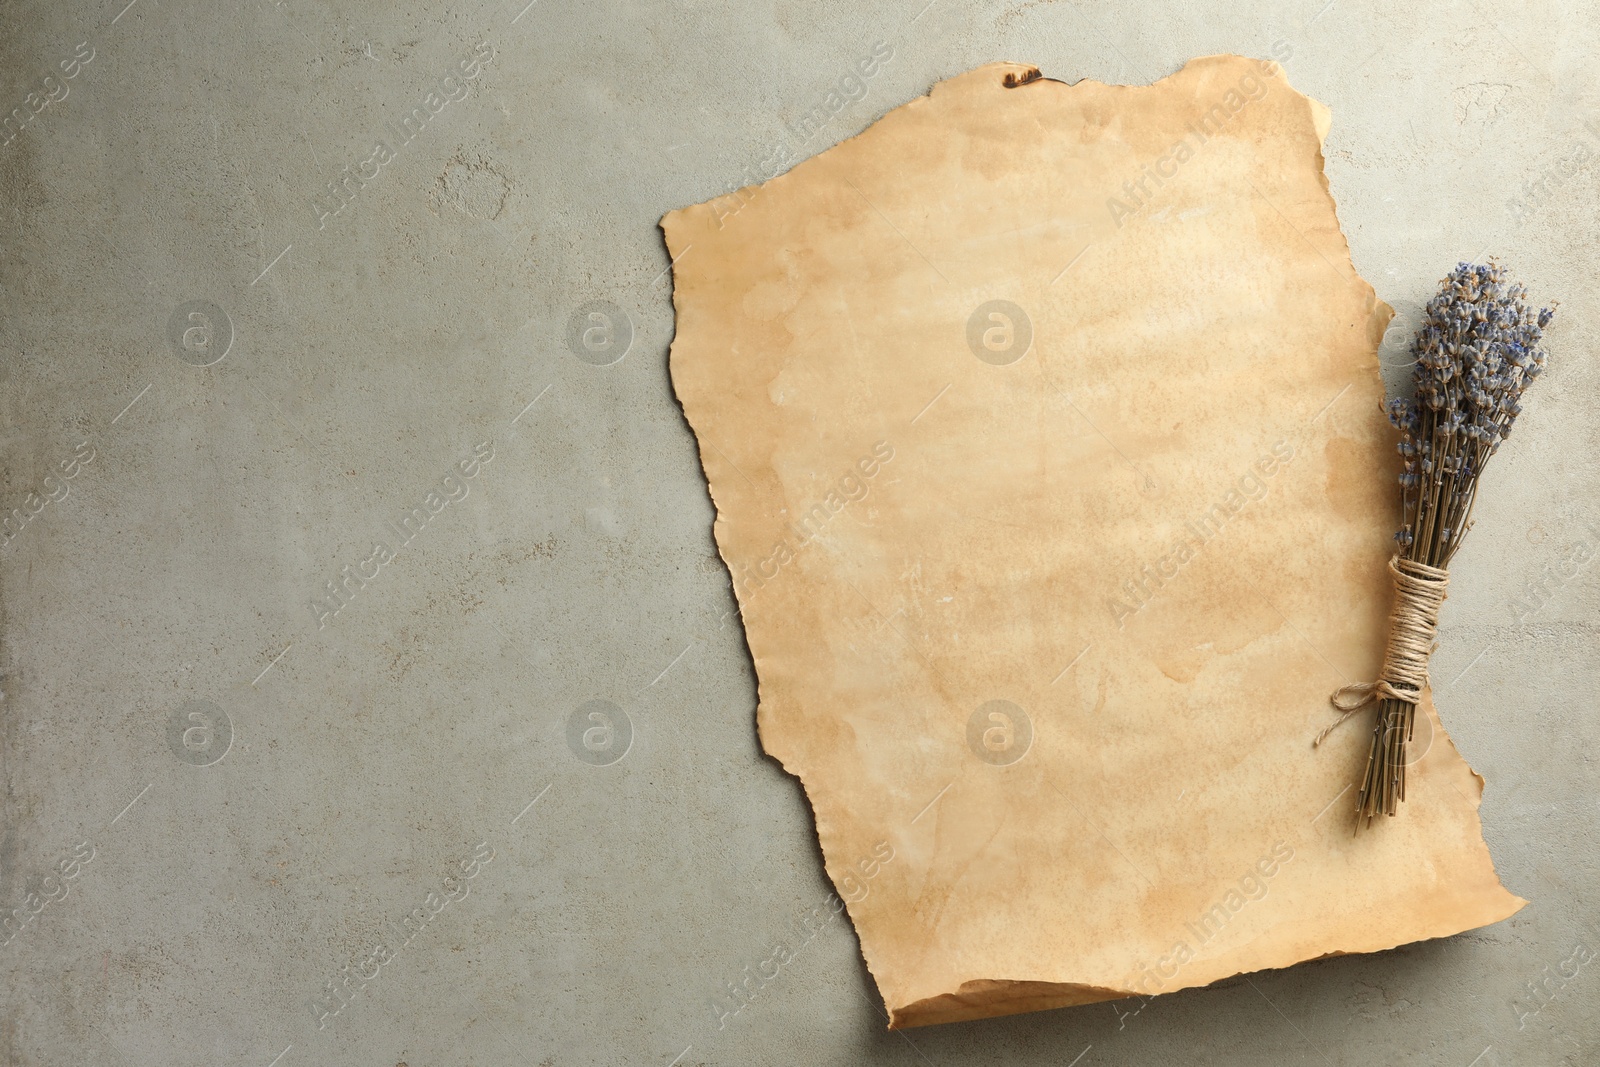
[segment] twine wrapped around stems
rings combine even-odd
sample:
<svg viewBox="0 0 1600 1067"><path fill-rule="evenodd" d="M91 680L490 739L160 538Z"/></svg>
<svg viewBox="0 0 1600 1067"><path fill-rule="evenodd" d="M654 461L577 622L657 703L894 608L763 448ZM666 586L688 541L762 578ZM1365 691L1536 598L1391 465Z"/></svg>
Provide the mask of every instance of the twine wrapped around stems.
<svg viewBox="0 0 1600 1067"><path fill-rule="evenodd" d="M1403 701L1415 705L1428 684L1428 662L1434 648L1440 607L1447 598L1448 570L1394 555L1387 565L1394 579L1395 601L1390 618L1390 631L1382 668L1374 681L1343 686L1332 694L1329 702L1343 714L1319 734L1313 743L1317 747L1339 726L1362 707L1383 699Z"/></svg>

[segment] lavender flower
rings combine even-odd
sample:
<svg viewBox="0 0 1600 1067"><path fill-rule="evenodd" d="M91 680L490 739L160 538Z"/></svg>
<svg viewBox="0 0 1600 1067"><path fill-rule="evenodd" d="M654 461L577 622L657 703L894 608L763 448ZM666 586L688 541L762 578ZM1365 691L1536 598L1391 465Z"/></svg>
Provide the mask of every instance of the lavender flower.
<svg viewBox="0 0 1600 1067"><path fill-rule="evenodd" d="M1491 261L1488 265L1461 263L1442 283L1439 293L1427 304L1425 319L1415 339L1414 398L1394 398L1384 408L1391 422L1401 433L1403 527L1396 537L1407 558L1446 567L1470 524L1470 512L1483 463L1508 435L1521 407L1522 392L1546 368L1546 352L1537 346L1555 308L1534 309L1525 302L1526 288L1510 281L1503 267Z"/></svg>
<svg viewBox="0 0 1600 1067"><path fill-rule="evenodd" d="M1395 537L1401 562L1391 562L1399 598L1403 571L1411 603L1391 617L1392 630L1384 668L1387 675L1399 639L1401 667L1393 671L1402 686L1397 689L1390 678L1353 688L1371 696L1383 694L1357 810L1369 823L1376 814L1394 815L1405 794L1408 743L1414 726L1416 701L1426 680L1426 656L1434 624L1419 616L1425 608L1436 616L1448 580L1446 568L1472 524L1471 513L1483 464L1507 436L1521 408L1521 395L1546 367L1546 353L1537 346L1554 308L1533 309L1525 302L1525 288L1509 281L1503 268L1491 261L1488 265L1460 263L1428 305L1415 341L1414 397L1389 400L1384 411L1400 433L1402 525ZM1342 689L1333 702L1347 714L1360 704L1340 704Z"/></svg>

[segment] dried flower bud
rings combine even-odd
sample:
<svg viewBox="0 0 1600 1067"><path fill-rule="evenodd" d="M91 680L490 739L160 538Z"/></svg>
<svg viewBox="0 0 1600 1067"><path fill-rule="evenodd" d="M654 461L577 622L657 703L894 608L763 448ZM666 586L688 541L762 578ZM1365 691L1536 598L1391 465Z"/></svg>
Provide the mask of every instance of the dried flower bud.
<svg viewBox="0 0 1600 1067"><path fill-rule="evenodd" d="M1497 450L1522 410L1521 394L1547 367L1547 354L1538 346L1544 329L1553 319L1554 307L1535 310L1526 303L1526 287L1509 279L1500 264L1459 264L1425 307L1425 317L1414 339L1413 398L1392 398L1383 409L1400 434L1398 450L1403 462L1399 478L1405 526L1395 538L1409 558L1443 567L1469 525L1468 514L1483 461Z"/></svg>

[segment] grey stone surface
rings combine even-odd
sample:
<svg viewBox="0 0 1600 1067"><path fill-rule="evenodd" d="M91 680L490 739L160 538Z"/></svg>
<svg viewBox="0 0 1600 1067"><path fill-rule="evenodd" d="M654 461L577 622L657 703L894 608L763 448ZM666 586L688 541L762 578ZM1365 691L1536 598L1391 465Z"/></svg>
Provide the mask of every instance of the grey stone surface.
<svg viewBox="0 0 1600 1067"><path fill-rule="evenodd" d="M0 550L3 665L0 905L33 913L0 952L0 1063L235 1065L247 1067L643 1064L1589 1064L1600 1062L1600 966L1571 964L1576 946L1600 948L1596 906L1596 375L1597 26L1583 4L957 3L403 4L21 0L0 7L0 108L24 108L0 149L0 511L46 502ZM723 1025L710 1005L829 891L800 788L758 751L754 678L711 534L712 508L665 366L673 323L659 215L745 183L781 144L809 156L951 75L996 58L1037 63L1049 77L1145 83L1216 51L1268 56L1281 46L1293 84L1332 105L1327 172L1358 267L1400 314L1383 353L1397 384L1420 305L1455 261L1494 251L1562 311L1551 333L1552 368L1488 476L1476 530L1459 559L1435 666L1441 712L1467 758L1486 776L1485 830L1506 885L1534 903L1500 926L1374 956L1328 960L1129 1005L1105 1005L889 1034L851 930L835 923ZM894 56L815 137L791 129L879 39ZM415 908L436 908L389 960L370 955ZM369 976L347 1004L323 997L344 966ZM409 142L394 130L418 106L425 122Z"/></svg>

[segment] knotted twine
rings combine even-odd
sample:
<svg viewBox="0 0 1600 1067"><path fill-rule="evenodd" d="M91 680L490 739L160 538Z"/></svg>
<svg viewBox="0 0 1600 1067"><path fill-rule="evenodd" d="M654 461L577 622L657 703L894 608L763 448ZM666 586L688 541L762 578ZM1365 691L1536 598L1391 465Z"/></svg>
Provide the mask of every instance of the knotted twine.
<svg viewBox="0 0 1600 1067"><path fill-rule="evenodd" d="M1382 668L1376 681L1342 686L1331 695L1330 702L1341 714L1339 718L1317 736L1313 746L1318 746L1339 726L1358 710L1382 699L1394 699L1415 705L1428 684L1428 661L1435 644L1440 607L1447 596L1448 570L1395 555L1387 565L1394 579L1395 599L1390 618L1390 630Z"/></svg>

